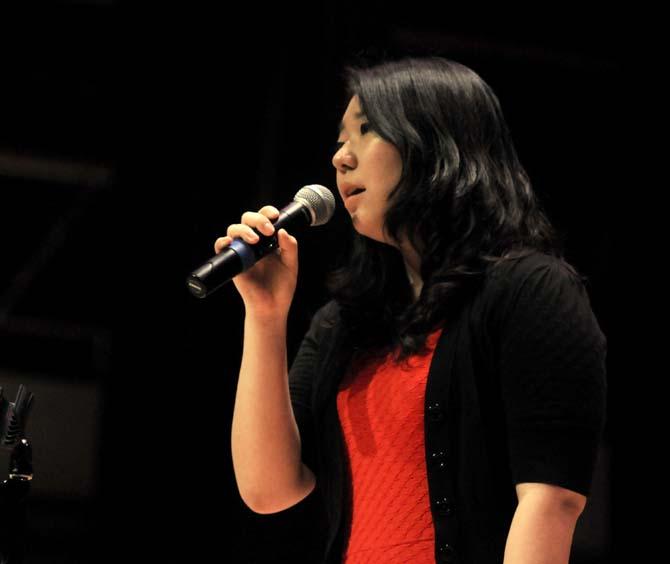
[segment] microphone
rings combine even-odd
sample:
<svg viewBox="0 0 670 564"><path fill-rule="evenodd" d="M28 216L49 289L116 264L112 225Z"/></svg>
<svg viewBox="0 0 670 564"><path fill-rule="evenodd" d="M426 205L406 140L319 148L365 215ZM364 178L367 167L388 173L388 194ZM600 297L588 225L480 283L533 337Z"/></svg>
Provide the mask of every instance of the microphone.
<svg viewBox="0 0 670 564"><path fill-rule="evenodd" d="M277 233L282 227L292 234L300 232L307 227L323 225L331 219L335 209L335 199L331 191L323 186L315 184L302 187L295 195L293 201L281 210L279 216L273 223L275 230L271 236L266 236L254 228L253 230L259 235L259 241L251 245L238 236L217 255L211 258L187 277L187 287L195 297L204 298L222 286L235 276L252 267L257 261L278 248Z"/></svg>

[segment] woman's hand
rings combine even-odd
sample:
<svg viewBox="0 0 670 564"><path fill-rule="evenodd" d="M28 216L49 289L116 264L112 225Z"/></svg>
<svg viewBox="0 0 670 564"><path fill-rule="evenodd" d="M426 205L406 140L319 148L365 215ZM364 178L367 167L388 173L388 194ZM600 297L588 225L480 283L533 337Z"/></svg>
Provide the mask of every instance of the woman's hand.
<svg viewBox="0 0 670 564"><path fill-rule="evenodd" d="M279 248L254 264L251 268L239 274L232 279L244 302L247 313L262 315L288 315L296 286L298 270L298 246L296 238L288 234L285 229L280 229L277 235ZM216 240L213 248L217 255L237 237L250 244L259 243L259 237L251 228L255 228L264 235L271 236L274 232L274 227L270 221L279 217L279 212L274 206L265 206L257 212L246 211L241 217L241 223L228 225L227 235Z"/></svg>

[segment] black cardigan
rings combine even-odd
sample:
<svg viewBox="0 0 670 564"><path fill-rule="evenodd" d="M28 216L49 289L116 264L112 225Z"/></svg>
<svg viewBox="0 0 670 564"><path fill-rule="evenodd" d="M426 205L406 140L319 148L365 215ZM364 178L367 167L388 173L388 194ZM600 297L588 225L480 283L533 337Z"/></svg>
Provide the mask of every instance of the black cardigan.
<svg viewBox="0 0 670 564"><path fill-rule="evenodd" d="M491 269L479 291L452 321L445 324L430 365L425 396L425 447L429 492L436 538L435 561L489 564L502 562L506 540L517 503L515 484L528 481L554 484L588 496L606 414L606 340L593 313L585 286L566 264L551 255L536 253ZM324 563L341 563L350 528L349 468L335 402L337 387L346 368L333 365L332 352L339 342L338 303L330 301L315 314L288 373L291 401L301 437L303 462L316 474L317 485L312 495L319 495L329 522L324 541Z"/></svg>

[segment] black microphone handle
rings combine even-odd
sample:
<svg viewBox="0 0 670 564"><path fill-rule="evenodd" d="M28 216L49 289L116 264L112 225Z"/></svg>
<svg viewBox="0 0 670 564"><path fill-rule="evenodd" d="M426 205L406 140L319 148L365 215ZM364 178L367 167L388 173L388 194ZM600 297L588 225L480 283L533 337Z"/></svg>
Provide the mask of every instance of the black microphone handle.
<svg viewBox="0 0 670 564"><path fill-rule="evenodd" d="M234 238L231 244L190 274L187 279L187 285L192 294L199 298L205 298L225 284L238 274L245 271L265 256L278 248L277 232L282 228L291 233L299 233L312 224L313 220L311 213L305 203L294 201L281 210L277 219L272 222L276 231L270 236L266 236L255 228L252 229L259 235L259 241L254 244L249 244L240 237Z"/></svg>

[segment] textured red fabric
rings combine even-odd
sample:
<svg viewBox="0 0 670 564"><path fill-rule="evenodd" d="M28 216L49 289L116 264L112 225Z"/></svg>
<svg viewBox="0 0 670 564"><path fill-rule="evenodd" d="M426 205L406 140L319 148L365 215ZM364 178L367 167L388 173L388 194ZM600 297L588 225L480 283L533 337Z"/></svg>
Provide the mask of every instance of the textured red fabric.
<svg viewBox="0 0 670 564"><path fill-rule="evenodd" d="M408 365L394 363L390 352L384 359L359 363L341 382L337 398L337 407L352 471L352 526L344 561L348 564L434 563L434 532L428 491L424 439L424 400L427 377L435 346L443 329L439 329L427 337L428 354L423 356L415 355L408 359Z"/></svg>

